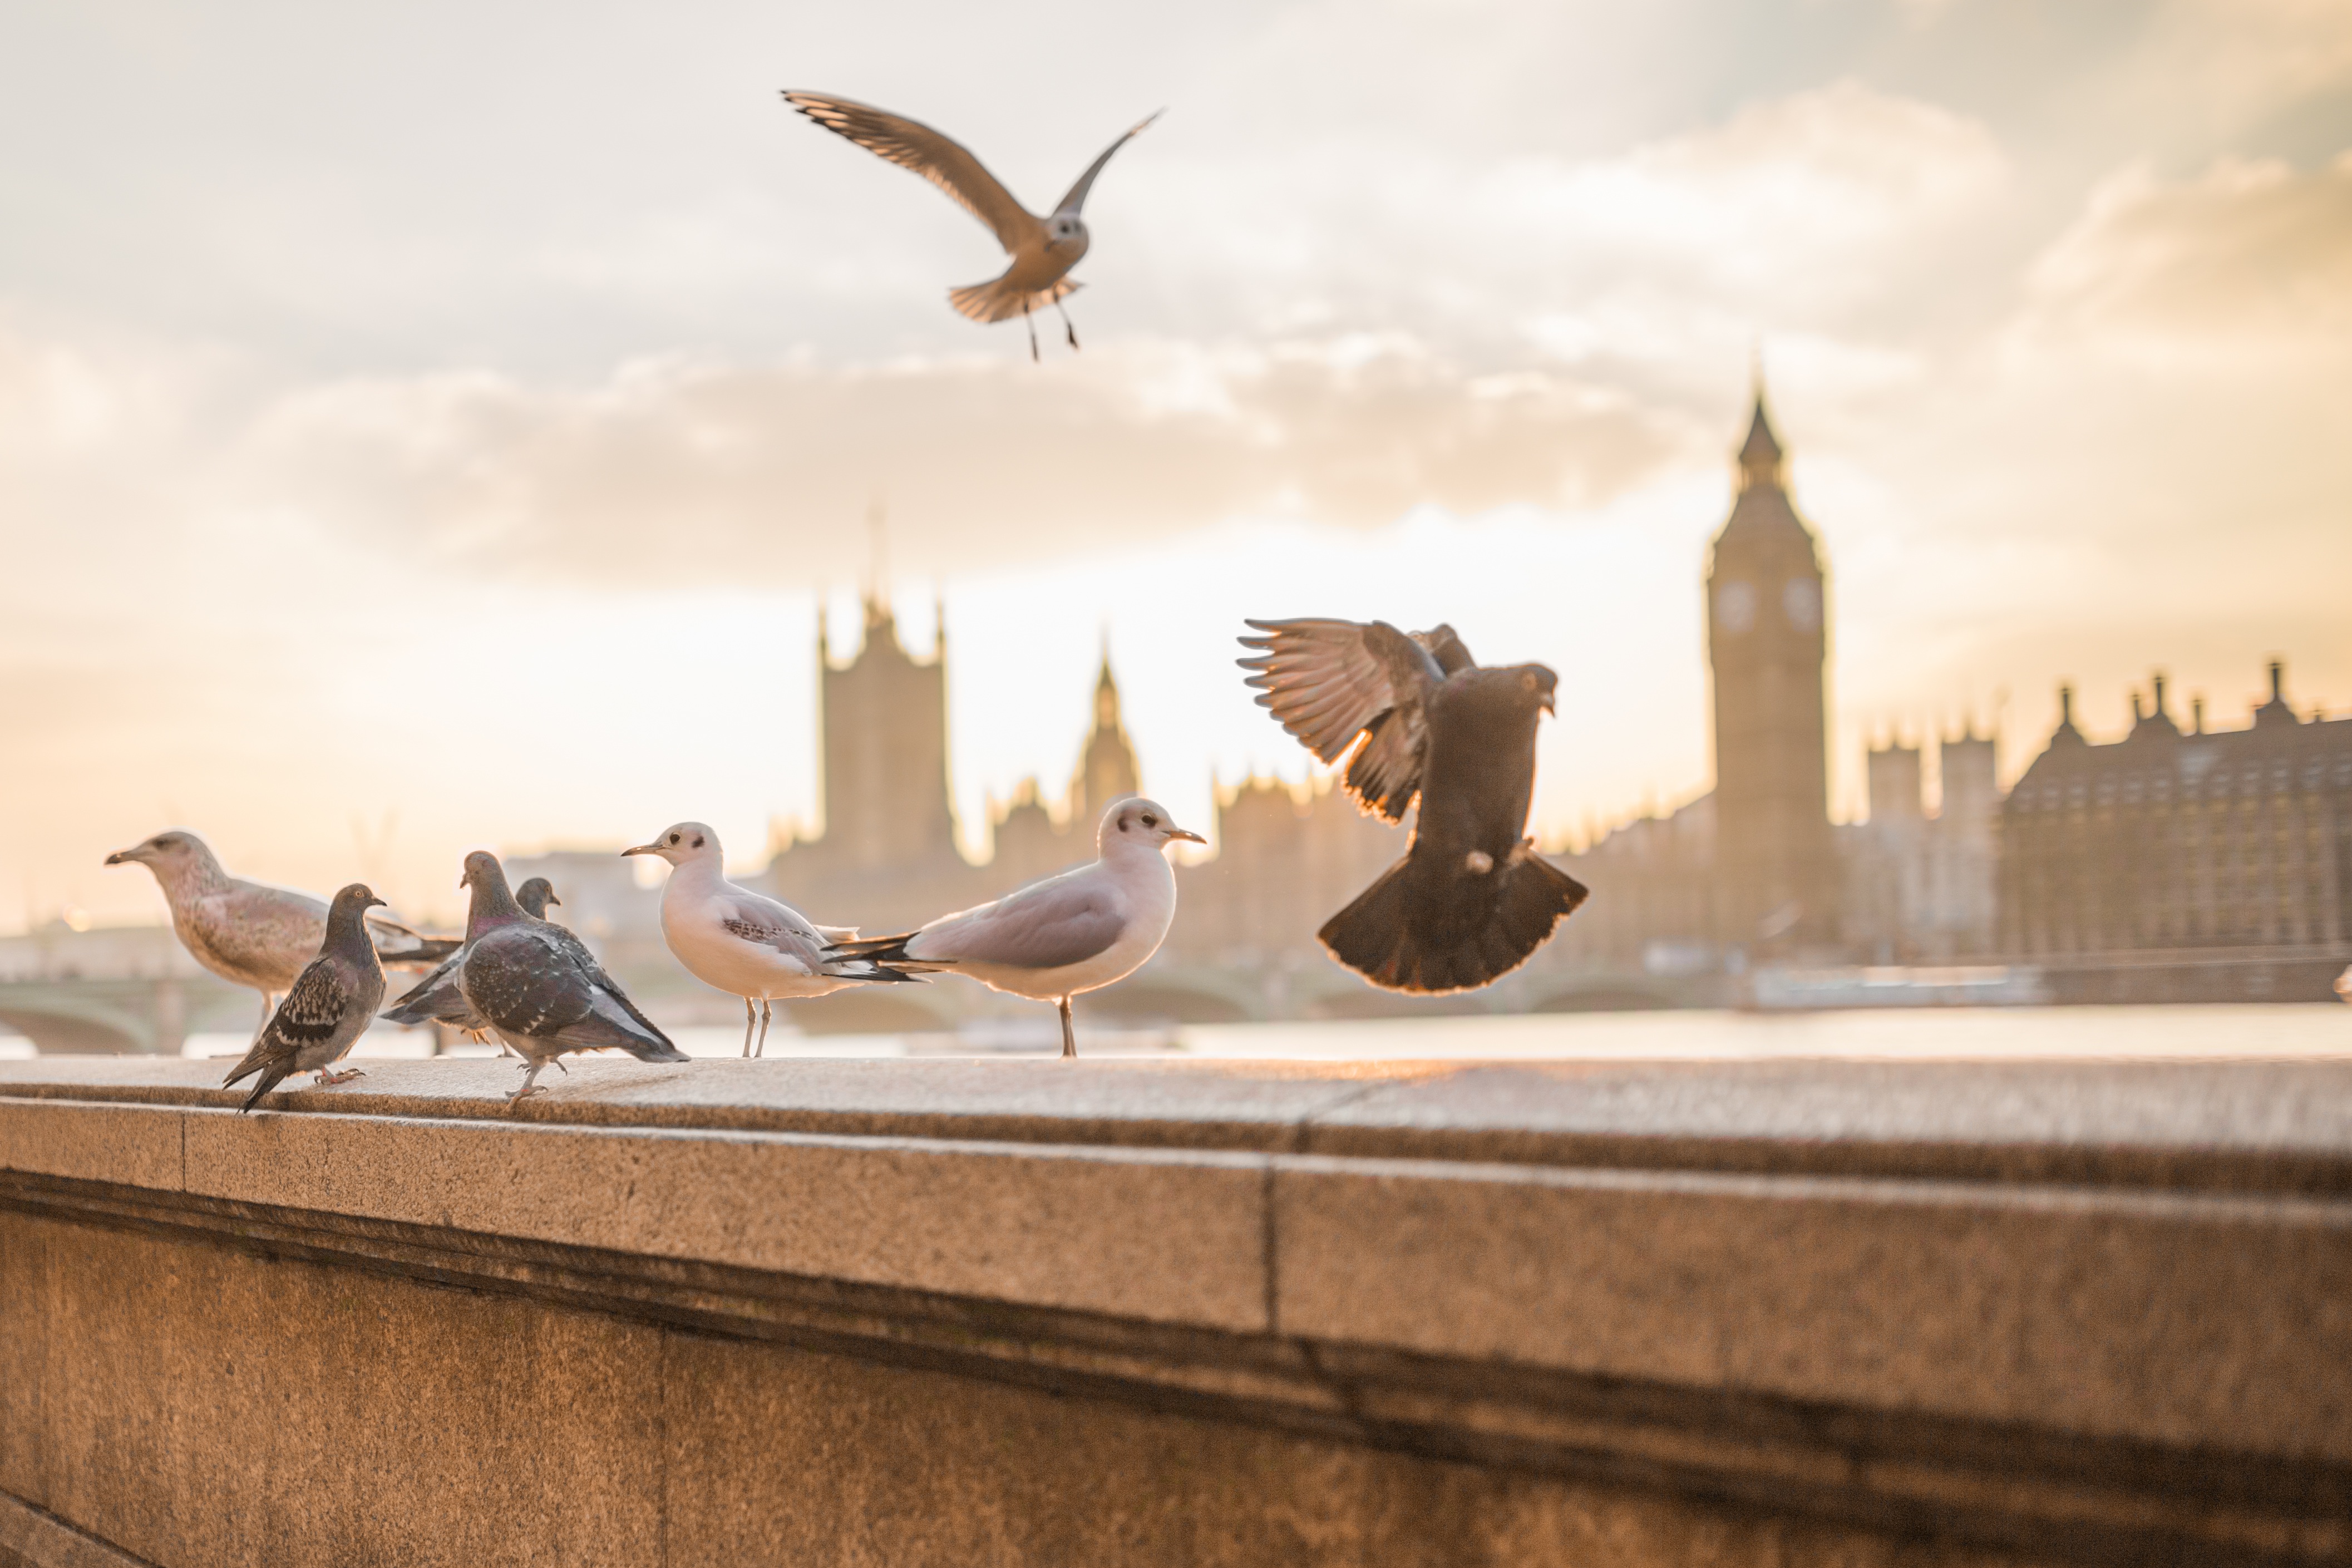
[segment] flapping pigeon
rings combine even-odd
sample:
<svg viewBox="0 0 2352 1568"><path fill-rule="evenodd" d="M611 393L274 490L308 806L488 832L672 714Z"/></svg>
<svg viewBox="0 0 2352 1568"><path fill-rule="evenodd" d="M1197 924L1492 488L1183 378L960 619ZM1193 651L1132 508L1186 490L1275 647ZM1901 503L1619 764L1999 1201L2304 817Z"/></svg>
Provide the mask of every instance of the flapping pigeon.
<svg viewBox="0 0 2352 1568"><path fill-rule="evenodd" d="M1110 985L1134 973L1156 952L1172 922L1176 898L1175 877L1162 851L1172 840L1204 842L1200 835L1176 826L1164 807L1148 799L1129 796L1110 805L1098 826L1097 861L1033 883L989 904L945 916L902 936L835 943L833 952L910 973L943 971L968 975L997 991L1058 1005L1065 1058L1076 1056L1071 1005L1073 995Z"/></svg>
<svg viewBox="0 0 2352 1568"><path fill-rule="evenodd" d="M1157 111L1123 133L1089 165L1050 216L1042 218L1027 211L966 147L935 130L912 120L850 100L811 92L786 90L783 99L813 121L892 163L917 173L939 187L992 231L1013 260L1003 274L987 283L954 289L949 297L955 309L976 322L992 323L1020 316L1028 321L1033 361L1038 356L1033 312L1051 305L1062 311L1069 345L1079 346L1062 300L1080 286L1066 276L1090 248L1090 234L1080 215L1093 182L1115 153L1158 117Z"/></svg>
<svg viewBox="0 0 2352 1568"><path fill-rule="evenodd" d="M386 989L383 970L363 921L367 909L383 903L366 885L354 883L340 889L328 911L321 952L297 975L286 998L267 1021L260 1035L224 1083L225 1089L257 1072L260 1079L239 1110L247 1112L289 1075L305 1071L317 1072L320 1086L344 1081L360 1071L329 1072L367 1029Z"/></svg>
<svg viewBox="0 0 2352 1568"><path fill-rule="evenodd" d="M486 1037L490 1026L473 1011L457 984L457 971L467 951L463 943L382 1015L386 1020L407 1027L432 1021L465 1032L478 1042ZM526 914L543 921L547 908L562 903L545 877L529 878L514 893L515 902ZM509 1054L502 1043L500 1055Z"/></svg>
<svg viewBox="0 0 2352 1568"><path fill-rule="evenodd" d="M479 851L467 855L460 885L472 889L464 959L457 970L460 992L472 1011L529 1063L523 1083L509 1099L518 1100L536 1091L535 1079L549 1062L573 1051L618 1048L646 1061L680 1062L689 1058L634 1006L569 931L529 916L512 898L497 857Z"/></svg>
<svg viewBox="0 0 2352 1568"><path fill-rule="evenodd" d="M706 984L743 999L746 1011L745 1057L762 1054L773 1000L820 996L861 983L911 981L915 977L827 951L829 943L856 939L856 929L818 926L774 899L736 886L724 878L722 847L715 831L700 822L680 822L646 844L622 851L625 856L653 855L673 868L661 897L661 922L666 942L683 966ZM759 1043L754 1047L755 1000Z"/></svg>
<svg viewBox="0 0 2352 1568"><path fill-rule="evenodd" d="M1432 995L1484 986L1521 964L1586 898L1588 889L1538 855L1524 831L1531 799L1539 714L1554 710L1555 672L1539 664L1479 668L1449 626L1409 637L1384 622L1298 619L1247 622L1265 636L1239 639L1261 654L1240 660L1265 707L1325 763L1336 763L1353 749L1344 784L1366 812L1398 823L1418 795L1420 809L1407 854L1319 931L1319 938L1335 957L1381 988Z"/></svg>
<svg viewBox="0 0 2352 1568"><path fill-rule="evenodd" d="M262 1024L265 1028L278 1001L322 947L329 905L309 894L228 876L203 839L185 830L167 830L107 858L106 866L135 862L148 865L166 897L176 934L197 962L224 979L263 993ZM436 963L457 950L457 942L423 937L406 927L382 917L370 917L365 925L382 962L396 964Z"/></svg>

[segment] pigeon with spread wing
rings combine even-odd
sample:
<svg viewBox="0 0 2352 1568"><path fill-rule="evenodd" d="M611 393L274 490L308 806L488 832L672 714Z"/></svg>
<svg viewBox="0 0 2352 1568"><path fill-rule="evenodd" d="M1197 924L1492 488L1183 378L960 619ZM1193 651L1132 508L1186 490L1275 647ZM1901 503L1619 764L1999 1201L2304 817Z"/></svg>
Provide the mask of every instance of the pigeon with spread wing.
<svg viewBox="0 0 2352 1568"><path fill-rule="evenodd" d="M991 229L1012 260L1004 273L986 283L953 289L949 296L953 308L975 322L992 323L1020 316L1028 322L1033 360L1038 355L1033 312L1052 305L1061 311L1071 348L1079 346L1062 300L1081 286L1066 276L1090 247L1090 233L1080 214L1096 177L1119 148L1159 117L1156 112L1121 134L1091 163L1048 216L1033 216L961 143L919 121L845 98L787 89L784 100L817 124L932 183Z"/></svg>
<svg viewBox="0 0 2352 1568"><path fill-rule="evenodd" d="M1344 784L1365 812L1399 823L1418 796L1419 812L1408 853L1318 933L1333 956L1381 988L1430 995L1482 987L1519 966L1586 898L1588 889L1538 855L1527 835L1539 716L1554 710L1556 674L1540 664L1480 668L1449 626L1409 636L1383 621L1249 620L1261 636L1239 639L1257 654L1241 660L1263 706L1326 764L1349 758Z"/></svg>

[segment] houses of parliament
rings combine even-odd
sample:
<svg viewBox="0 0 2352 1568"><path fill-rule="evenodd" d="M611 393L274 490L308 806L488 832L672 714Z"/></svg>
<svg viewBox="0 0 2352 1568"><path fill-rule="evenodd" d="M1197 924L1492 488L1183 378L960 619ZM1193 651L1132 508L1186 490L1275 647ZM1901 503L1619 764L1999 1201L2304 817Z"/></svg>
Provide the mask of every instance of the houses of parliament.
<svg viewBox="0 0 2352 1568"><path fill-rule="evenodd" d="M1735 459L1737 496L1704 563L1714 786L1672 813L1626 823L1561 863L1593 893L1519 973L1459 1005L1516 1009L1746 1003L1765 973L2005 964L2032 973L2042 1001L2318 997L2352 956L2352 721L2296 712L2274 663L2271 698L2242 727L2177 722L2158 676L2127 737L2095 744L2066 712L2042 752L2004 792L1993 739L1967 731L1939 738L1937 802L1928 808L1924 748L1888 742L1867 751L1868 818L1837 825L1830 815L1827 675L1832 624L1827 552L1788 493L1786 454L1759 390ZM1031 780L990 812L993 855L978 864L963 857L950 795L946 626L929 659L909 654L879 590L864 599L861 647L836 664L818 626L824 831L801 842L779 836L760 886L790 902L873 930L903 929L1090 858L1101 808L1143 784L1106 651L1076 774L1057 792ZM1392 999L1369 992L1321 953L1314 931L1404 850L1406 833L1361 816L1338 789L1254 778L1217 791L1213 859L1180 869L1178 919L1159 959L1097 1005L1163 1006L1174 1017L1381 1011ZM612 936L651 922L650 902L617 882L591 900L609 904ZM582 880L616 873L585 856L542 866L577 911ZM1195 989L1154 987L1154 977L1181 973Z"/></svg>

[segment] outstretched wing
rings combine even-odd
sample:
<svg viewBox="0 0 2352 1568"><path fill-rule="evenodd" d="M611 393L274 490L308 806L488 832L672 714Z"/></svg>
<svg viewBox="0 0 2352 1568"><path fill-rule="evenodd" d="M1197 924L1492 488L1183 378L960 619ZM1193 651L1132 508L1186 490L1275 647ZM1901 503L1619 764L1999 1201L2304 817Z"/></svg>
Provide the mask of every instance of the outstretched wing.
<svg viewBox="0 0 2352 1568"><path fill-rule="evenodd" d="M1419 787L1426 740L1425 700L1445 679L1445 672L1427 647L1386 623L1311 619L1246 622L1267 636L1240 638L1244 646L1265 651L1237 662L1255 672L1246 682L1261 690L1257 700L1325 763L1335 763L1363 736L1343 782L1363 809L1393 823L1402 820Z"/></svg>
<svg viewBox="0 0 2352 1568"><path fill-rule="evenodd" d="M1007 252L1016 252L1026 244L1042 242L1043 226L962 144L919 121L849 100L803 91L785 90L783 99L813 121L892 163L915 172L936 185L991 228Z"/></svg>
<svg viewBox="0 0 2352 1568"><path fill-rule="evenodd" d="M1158 110L1124 132L1101 153L1082 174L1058 204L1055 213L1076 216L1081 212L1093 183L1111 157L1127 142L1155 121L1165 110Z"/></svg>

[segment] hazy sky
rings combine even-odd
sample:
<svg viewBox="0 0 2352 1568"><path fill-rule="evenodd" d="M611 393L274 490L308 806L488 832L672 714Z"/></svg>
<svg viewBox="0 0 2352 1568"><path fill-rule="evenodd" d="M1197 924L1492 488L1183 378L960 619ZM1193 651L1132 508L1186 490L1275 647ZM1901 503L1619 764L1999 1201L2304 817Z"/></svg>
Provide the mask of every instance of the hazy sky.
<svg viewBox="0 0 2352 1568"><path fill-rule="evenodd" d="M886 497L895 594L919 647L946 604L957 799L971 833L1026 773L1066 780L1106 626L1150 787L1188 821L1208 816L1212 777L1305 766L1227 663L1243 614L1449 618L1483 658L1553 663L1563 698L1544 745L1539 821L1566 834L1706 788L1709 766L1698 582L1760 345L1800 510L1823 536L1832 573L1839 813L1858 815L1864 737L2000 715L2012 770L2037 750L2066 678L2095 732L2114 732L2152 667L2236 723L2280 653L2301 706L2352 706L2352 5L2337 0L2028 5L1983 0L1073 5L162 4L0 8L0 926L79 907L102 920L152 918L160 904L143 871L99 869L104 853L173 822L207 833L235 867L322 889L365 873L414 912L451 909L463 849L631 842L695 815L755 866L772 817L813 817L815 604L853 631L870 500ZM1166 105L1095 187L1077 354L956 317L942 295L1002 268L989 234L933 190L787 112L787 85L875 100L961 137L1033 207L1047 205L1119 129Z"/></svg>

